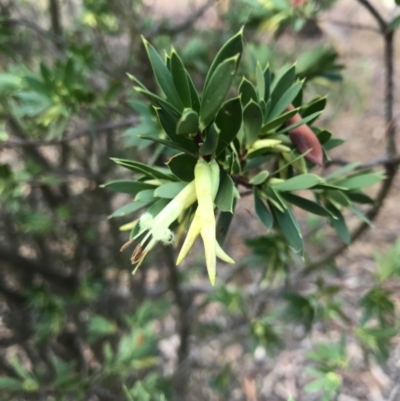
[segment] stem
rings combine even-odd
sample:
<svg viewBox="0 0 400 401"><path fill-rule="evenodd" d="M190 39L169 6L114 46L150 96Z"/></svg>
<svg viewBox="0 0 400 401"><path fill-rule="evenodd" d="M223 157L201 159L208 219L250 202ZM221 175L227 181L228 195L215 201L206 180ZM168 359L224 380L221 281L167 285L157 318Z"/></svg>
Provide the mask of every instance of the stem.
<svg viewBox="0 0 400 401"><path fill-rule="evenodd" d="M175 299L175 302L179 310L179 331L180 343L178 351L178 363L174 377L175 400L180 401L187 401L188 380L190 375L188 364L188 358L190 350L189 337L191 333L191 326L188 314L190 304L184 296L180 283L179 272L176 266L174 253L172 246L164 247L165 262L169 271L169 283Z"/></svg>
<svg viewBox="0 0 400 401"><path fill-rule="evenodd" d="M395 140L396 132L396 126L393 117L394 89L394 31L387 31L387 24L377 10L370 4L368 0L356 0L368 10L378 23L384 42L384 58L385 80L385 113L386 133L385 137L386 145L386 152L387 160L397 160L398 154ZM366 213L367 217L372 221L377 217L391 188L400 164L396 162L384 164L386 176L386 180L383 182L379 192L375 201L375 205ZM329 262L343 252L350 245L348 244L341 244L322 258L308 265L305 272L308 273ZM350 244L356 240L370 227L367 223L363 222L352 232Z"/></svg>
<svg viewBox="0 0 400 401"><path fill-rule="evenodd" d="M60 13L60 7L58 1L59 0L49 0L49 10L51 21L51 28L54 34L59 37L62 37L62 29ZM57 46L59 46L58 43Z"/></svg>

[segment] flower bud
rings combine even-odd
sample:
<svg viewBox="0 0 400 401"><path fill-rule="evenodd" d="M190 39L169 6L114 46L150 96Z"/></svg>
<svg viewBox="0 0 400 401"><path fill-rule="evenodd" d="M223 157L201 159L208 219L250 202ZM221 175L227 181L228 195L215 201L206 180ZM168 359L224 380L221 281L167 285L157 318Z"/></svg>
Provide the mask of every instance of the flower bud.
<svg viewBox="0 0 400 401"><path fill-rule="evenodd" d="M311 149L305 156L311 162L320 166L323 166L323 151L319 141L317 137L307 124L303 124L289 131L289 136L292 142L299 151L299 152L304 153ZM285 125L288 126L296 123L301 121L302 117L297 113L286 122ZM285 110L289 111L294 109L293 105L291 105Z"/></svg>

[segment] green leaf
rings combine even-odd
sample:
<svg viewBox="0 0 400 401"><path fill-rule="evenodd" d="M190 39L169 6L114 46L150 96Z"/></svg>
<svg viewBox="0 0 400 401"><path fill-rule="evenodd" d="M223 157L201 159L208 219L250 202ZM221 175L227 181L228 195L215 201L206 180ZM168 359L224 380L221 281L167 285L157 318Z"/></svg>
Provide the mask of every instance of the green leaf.
<svg viewBox="0 0 400 401"><path fill-rule="evenodd" d="M335 219L331 218L330 221L331 226L333 227L340 238L345 244L350 244L351 240L350 232L349 231L344 218L341 212L335 207L331 204L329 204L325 207L337 218Z"/></svg>
<svg viewBox="0 0 400 401"><path fill-rule="evenodd" d="M288 179L284 182L279 184L273 185L273 189L280 191L293 191L311 188L318 184L322 182L322 180L319 176L312 174L303 174Z"/></svg>
<svg viewBox="0 0 400 401"><path fill-rule="evenodd" d="M361 174L355 175L340 181L334 183L338 185L344 187L348 189L359 189L371 186L379 182L384 178L382 173L377 173Z"/></svg>
<svg viewBox="0 0 400 401"><path fill-rule="evenodd" d="M184 109L183 113L177 125L177 132L175 132L179 135L186 134L196 134L199 128L199 118L197 113L191 109Z"/></svg>
<svg viewBox="0 0 400 401"><path fill-rule="evenodd" d="M170 140L178 144L184 148L186 152L193 155L197 153L197 147L195 143L189 139L182 135L177 135L177 123L171 117L168 113L161 109L156 109L156 112L159 119L160 123Z"/></svg>
<svg viewBox="0 0 400 401"><path fill-rule="evenodd" d="M193 82L191 78L187 72L187 80L189 87L191 99L192 109L198 113L199 113L200 109L200 102L199 97Z"/></svg>
<svg viewBox="0 0 400 401"><path fill-rule="evenodd" d="M283 212L272 205L270 205L270 208L273 213L274 219L277 223L283 235L286 239L290 247L296 252L303 253L303 242L301 233L297 222L294 216L290 210L286 208Z"/></svg>
<svg viewBox="0 0 400 401"><path fill-rule="evenodd" d="M177 110L182 111L184 107L179 95L176 89L171 73L153 46L142 36L142 39L148 55L154 74L158 84L161 88L165 94L167 98L171 103Z"/></svg>
<svg viewBox="0 0 400 401"><path fill-rule="evenodd" d="M387 30L388 32L396 30L400 25L400 15L398 15L392 19L388 24L387 26ZM400 5L400 3L396 0L396 4Z"/></svg>
<svg viewBox="0 0 400 401"><path fill-rule="evenodd" d="M209 85L205 89L201 98L200 113L200 123L203 129L213 120L216 114L223 103L229 91L233 81L236 71L239 58L239 54L235 56L227 59L218 65L210 80Z"/></svg>
<svg viewBox="0 0 400 401"><path fill-rule="evenodd" d="M271 80L271 75L270 68L268 65L264 72L264 83L265 81L264 98L266 105L270 99ZM268 113L266 109L266 111L266 116Z"/></svg>
<svg viewBox="0 0 400 401"><path fill-rule="evenodd" d="M255 103L258 103L258 99L257 95L256 90L251 82L244 77L243 77L239 87L239 93L241 96L241 102L244 108L252 99Z"/></svg>
<svg viewBox="0 0 400 401"><path fill-rule="evenodd" d="M174 49L171 54L171 72L174 84L180 98L184 106L184 107L191 108L192 104L190 88L187 77L187 73L184 66L182 61L177 54Z"/></svg>
<svg viewBox="0 0 400 401"><path fill-rule="evenodd" d="M287 107L291 104L298 94L302 88L303 82L297 82L287 89L286 92L282 95L277 103L275 103L271 111L268 116L268 119L273 119L281 115L281 113L285 111Z"/></svg>
<svg viewBox="0 0 400 401"><path fill-rule="evenodd" d="M301 116L304 118L308 116L317 112L322 112L325 108L327 100L326 96L322 97L317 98L301 108ZM310 121L310 125L312 122L314 121Z"/></svg>
<svg viewBox="0 0 400 401"><path fill-rule="evenodd" d="M197 162L197 158L195 158L189 155L184 153L180 153L169 160L167 164L171 172L177 177L181 180L187 182L194 180L194 169Z"/></svg>
<svg viewBox="0 0 400 401"><path fill-rule="evenodd" d="M259 185L266 181L266 180L269 176L269 171L265 170L264 170L260 172L256 175L257 176L252 177L249 181L250 184L255 185Z"/></svg>
<svg viewBox="0 0 400 401"><path fill-rule="evenodd" d="M319 204L315 202L299 196L289 193L285 192L281 194L284 199L288 202L302 209L319 216L328 217L335 217L328 210Z"/></svg>
<svg viewBox="0 0 400 401"><path fill-rule="evenodd" d="M353 170L359 166L359 163L357 162L353 163L350 163L336 170L327 176L326 175L326 180L329 181L340 176L345 174Z"/></svg>
<svg viewBox="0 0 400 401"><path fill-rule="evenodd" d="M260 100L264 100L265 96L265 84L264 73L261 66L259 62L257 62L256 71L256 87L257 89L258 97Z"/></svg>
<svg viewBox="0 0 400 401"><path fill-rule="evenodd" d="M272 228L273 224L273 219L272 215L262 199L260 197L256 188L253 189L254 203L254 208L257 216L262 223L268 230Z"/></svg>
<svg viewBox="0 0 400 401"><path fill-rule="evenodd" d="M246 146L249 147L257 140L262 126L263 118L262 112L258 104L251 100L244 109L243 114L243 122L245 137Z"/></svg>
<svg viewBox="0 0 400 401"><path fill-rule="evenodd" d="M155 189L151 189L149 190L144 190L138 193L134 199L134 201L145 203L149 203L153 201Z"/></svg>
<svg viewBox="0 0 400 401"><path fill-rule="evenodd" d="M109 218L126 216L127 215L134 213L146 207L152 203L150 202L139 202L135 201L127 204L119 208L110 215Z"/></svg>
<svg viewBox="0 0 400 401"><path fill-rule="evenodd" d="M146 189L154 189L154 185L148 184L142 182L127 180L117 180L105 184L100 186L114 192L130 194L135 195L139 192Z"/></svg>
<svg viewBox="0 0 400 401"><path fill-rule="evenodd" d="M220 182L218 191L215 200L215 204L217 208L223 212L228 212L233 213L234 189L234 184L230 175L225 172L222 168L220 171Z"/></svg>
<svg viewBox="0 0 400 401"><path fill-rule="evenodd" d="M121 166L129 169L136 172L155 178L170 180L173 179L166 169L159 168L149 166L146 164L126 159L111 158L115 163Z"/></svg>
<svg viewBox="0 0 400 401"><path fill-rule="evenodd" d="M327 196L332 203L336 203L342 206L349 206L351 202L343 192L339 190L328 190L325 195Z"/></svg>
<svg viewBox="0 0 400 401"><path fill-rule="evenodd" d="M285 133L304 124L306 124L317 117L322 113L320 112L318 112L311 115L301 119L300 121L290 125L281 130L276 133L277 135L280 134Z"/></svg>
<svg viewBox="0 0 400 401"><path fill-rule="evenodd" d="M271 131L276 128L280 127L281 125L287 121L292 117L299 112L299 108L298 108L285 112L285 113L274 119L270 120L264 125L262 127L261 132L263 133L267 133Z"/></svg>
<svg viewBox="0 0 400 401"><path fill-rule="evenodd" d="M361 192L348 192L347 195L349 199L356 203L365 204L373 204L375 203L374 200L367 195Z"/></svg>
<svg viewBox="0 0 400 401"><path fill-rule="evenodd" d="M295 66L290 66L281 69L278 73L273 82L271 86L271 101L272 105L275 105L285 92L292 86L295 81Z"/></svg>
<svg viewBox="0 0 400 401"><path fill-rule="evenodd" d="M231 99L225 102L220 109L217 115L215 122L219 130L220 130L219 135L218 144L216 152L217 156L232 142L238 133L240 129L242 122L242 109L240 99L238 96L237 98Z"/></svg>
<svg viewBox="0 0 400 401"><path fill-rule="evenodd" d="M160 143L166 146L179 151L184 152L194 157L195 157L195 154L191 152L185 147L180 144L173 141L162 139L160 138L143 135L139 135L138 137L144 139L158 143Z"/></svg>
<svg viewBox="0 0 400 401"><path fill-rule="evenodd" d="M207 155L212 155L215 151L217 148L218 143L219 135L218 129L215 124L211 124L205 131L206 139L205 137L205 142L201 146L199 149L199 153L204 156Z"/></svg>
<svg viewBox="0 0 400 401"><path fill-rule="evenodd" d="M154 196L157 197L168 199L172 199L185 187L186 187L187 183L185 182L175 182L171 183L167 183L160 186L154 191Z"/></svg>
<svg viewBox="0 0 400 401"><path fill-rule="evenodd" d="M243 51L243 27L239 32L227 41L222 47L218 53L213 61L207 74L204 86L203 92L205 92L207 87L210 85L217 69L221 64L227 60L237 55L239 55L237 62L236 69L240 61L241 55Z"/></svg>
<svg viewBox="0 0 400 401"><path fill-rule="evenodd" d="M216 231L216 238L220 246L222 246L225 241L226 238L234 215L233 212L235 208L236 202L235 198L232 207L232 212L220 212L219 216L217 220Z"/></svg>

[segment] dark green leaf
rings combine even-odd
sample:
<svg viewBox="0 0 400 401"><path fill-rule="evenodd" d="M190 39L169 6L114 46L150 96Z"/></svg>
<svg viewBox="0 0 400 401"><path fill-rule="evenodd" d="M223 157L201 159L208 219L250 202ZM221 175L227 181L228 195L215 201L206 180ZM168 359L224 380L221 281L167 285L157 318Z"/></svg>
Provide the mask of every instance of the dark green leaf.
<svg viewBox="0 0 400 401"><path fill-rule="evenodd" d="M327 98L325 97L321 97L314 100L301 108L301 116L304 118L308 116L318 112L322 112L325 108L327 100ZM310 121L311 125L313 121Z"/></svg>
<svg viewBox="0 0 400 401"><path fill-rule="evenodd" d="M319 116L322 113L318 112L304 118L298 122L297 122L286 127L277 132L277 134L280 134L285 133L292 130L297 127L307 123L312 120Z"/></svg>
<svg viewBox="0 0 400 401"><path fill-rule="evenodd" d="M191 98L192 109L198 113L200 112L200 102L198 94L191 78L187 72L187 80L189 87Z"/></svg>
<svg viewBox="0 0 400 401"><path fill-rule="evenodd" d="M204 156L207 155L211 155L216 151L218 143L219 134L218 129L215 124L211 124L205 131L205 142L201 145L199 149L199 153Z"/></svg>
<svg viewBox="0 0 400 401"><path fill-rule="evenodd" d="M156 79L159 85L165 94L167 98L171 103L177 110L182 111L184 107L179 95L176 89L171 73L153 46L143 37L142 38L145 47Z"/></svg>
<svg viewBox="0 0 400 401"><path fill-rule="evenodd" d="M295 66L291 66L284 68L278 73L273 82L271 86L271 99L272 105L275 105L285 92L292 86L295 81Z"/></svg>
<svg viewBox="0 0 400 401"><path fill-rule="evenodd" d="M243 107L245 106L252 100L256 103L258 103L258 99L257 95L256 90L251 82L244 77L243 77L239 87L239 93L241 96L241 102Z"/></svg>
<svg viewBox="0 0 400 401"><path fill-rule="evenodd" d="M262 126L263 118L262 112L258 104L251 100L244 109L243 114L243 122L245 137L246 146L249 147L257 140Z"/></svg>
<svg viewBox="0 0 400 401"><path fill-rule="evenodd" d="M188 182L192 181L194 178L194 169L197 162L197 159L184 153L181 153L171 158L167 164L172 173L177 177L183 181Z"/></svg>
<svg viewBox="0 0 400 401"><path fill-rule="evenodd" d="M154 196L157 197L168 199L172 199L188 184L185 182L172 182L174 183L170 183L164 184L158 187L154 192Z"/></svg>
<svg viewBox="0 0 400 401"><path fill-rule="evenodd" d="M303 83L301 82L297 82L287 89L282 95L278 101L274 104L272 109L268 116L268 119L273 119L281 115L293 101L296 97L302 88Z"/></svg>
<svg viewBox="0 0 400 401"><path fill-rule="evenodd" d="M266 105L268 102L269 99L270 101L270 96L271 78L271 74L269 66L267 66L266 70L265 70L263 75L264 75L265 88L264 93L264 98ZM268 114L267 110L266 113L267 114Z"/></svg>
<svg viewBox="0 0 400 401"><path fill-rule="evenodd" d="M296 252L303 253L303 242L301 233L297 222L293 214L289 209L285 209L283 212L278 209L272 204L270 204L270 208L273 213L274 219L277 223L282 233L288 242L289 246Z"/></svg>
<svg viewBox="0 0 400 401"><path fill-rule="evenodd" d="M240 99L238 96L237 98L231 99L225 102L222 106L217 115L215 122L219 130L220 130L219 134L218 147L217 145L216 155L219 155L233 140L236 136L240 129L242 121L242 111Z"/></svg>
<svg viewBox="0 0 400 401"><path fill-rule="evenodd" d="M126 159L111 158L115 163L131 170L137 172L156 178L171 180L172 176L168 174L168 170L156 167L147 166L149 165L142 163Z"/></svg>
<svg viewBox="0 0 400 401"><path fill-rule="evenodd" d="M271 131L276 128L280 127L281 125L287 121L296 114L297 114L299 110L298 108L285 112L285 113L274 119L270 120L264 125L262 127L261 132L263 133L267 133Z"/></svg>
<svg viewBox="0 0 400 401"><path fill-rule="evenodd" d="M173 49L171 56L171 72L174 84L180 98L184 106L184 107L191 108L192 106L191 96L189 84L187 78L187 73L184 66L182 61Z"/></svg>
<svg viewBox="0 0 400 401"><path fill-rule="evenodd" d="M259 101L264 100L265 96L265 84L264 73L261 66L259 62L257 62L256 71L256 85ZM246 104L249 102L245 103Z"/></svg>
<svg viewBox="0 0 400 401"><path fill-rule="evenodd" d="M346 244L350 244L351 240L350 232L349 231L343 216L341 212L335 207L331 204L329 204L325 207L337 218L335 219L331 218L330 221L331 225L335 230L342 241Z"/></svg>
<svg viewBox="0 0 400 401"><path fill-rule="evenodd" d="M260 197L256 188L253 189L254 203L254 208L257 216L262 223L268 230L272 228L273 224L273 218L269 210L262 199Z"/></svg>
<svg viewBox="0 0 400 401"><path fill-rule="evenodd" d="M328 217L333 217L332 213L331 213L325 208L319 204L315 202L299 196L286 192L281 194L284 199L288 202L302 209L319 216Z"/></svg>
<svg viewBox="0 0 400 401"><path fill-rule="evenodd" d="M190 151L185 147L180 144L170 140L167 140L155 137L147 136L143 135L139 135L138 137L144 139L158 143L160 143L166 146L191 155L191 156L195 157L195 154Z"/></svg>
<svg viewBox="0 0 400 401"><path fill-rule="evenodd" d="M215 200L215 204L217 208L223 212L227 212L234 213L232 208L234 199L234 184L230 175L225 172L222 168L220 171L220 182L218 191Z"/></svg>
<svg viewBox="0 0 400 401"><path fill-rule="evenodd" d="M213 61L207 74L204 86L203 92L205 92L208 85L209 86L214 75L217 69L222 63L231 58L239 54L236 67L238 66L243 49L243 27L239 32L227 41L222 47L218 53Z"/></svg>
<svg viewBox="0 0 400 401"><path fill-rule="evenodd" d="M200 123L203 129L213 120L224 101L229 91L233 81L236 71L239 58L239 54L235 56L227 59L218 65L210 80L209 84L205 89L201 98L200 115Z"/></svg>
<svg viewBox="0 0 400 401"><path fill-rule="evenodd" d="M318 176L313 174L302 174L288 179L284 182L279 184L273 185L274 190L283 191L293 191L311 188L315 186L320 183L321 183L322 179Z"/></svg>
<svg viewBox="0 0 400 401"><path fill-rule="evenodd" d="M154 189L154 185L148 184L142 182L127 180L116 180L118 181L113 181L100 186L114 192L130 194L135 195L139 192L146 189Z"/></svg>
<svg viewBox="0 0 400 401"><path fill-rule="evenodd" d="M177 132L175 132L179 135L186 134L196 134L199 128L199 121L198 114L194 111L191 109L184 109L183 113L177 125Z"/></svg>
<svg viewBox="0 0 400 401"><path fill-rule="evenodd" d="M232 222L234 214L233 213L234 208L235 210L236 200L234 199L232 207L232 212L220 212L219 216L217 220L216 231L216 238L219 244L222 246L227 236L231 222Z"/></svg>
<svg viewBox="0 0 400 401"><path fill-rule="evenodd" d="M362 204L373 204L375 203L373 199L367 195L361 192L348 192L347 194L348 198L352 200L354 202Z"/></svg>

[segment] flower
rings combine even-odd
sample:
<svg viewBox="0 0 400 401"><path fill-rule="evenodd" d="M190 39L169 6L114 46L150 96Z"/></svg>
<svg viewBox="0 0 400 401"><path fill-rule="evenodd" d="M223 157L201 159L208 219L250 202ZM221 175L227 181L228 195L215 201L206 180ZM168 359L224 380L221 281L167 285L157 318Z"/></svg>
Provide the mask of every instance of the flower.
<svg viewBox="0 0 400 401"><path fill-rule="evenodd" d="M139 222L140 229L139 233L124 245L121 249L121 252L147 231L147 233L139 244L138 244L133 252L131 259L132 264L136 264L133 274L137 271L137 269L141 264L149 251L153 249L157 242L161 242L165 244L171 244L174 240L174 233L168 228L172 223L179 218L183 211L193 204L196 200L195 184L193 180L183 188L161 211L155 217L149 213L145 213L140 217Z"/></svg>
<svg viewBox="0 0 400 401"><path fill-rule="evenodd" d="M216 225L214 211L214 202L219 186L219 167L217 162L213 159L209 164L203 159L199 159L195 167L195 183L198 206L177 260L177 265L185 258L199 234L201 234L204 244L206 259L206 264L211 284L215 285L216 267L216 256L228 263L235 263L221 248L216 239Z"/></svg>

